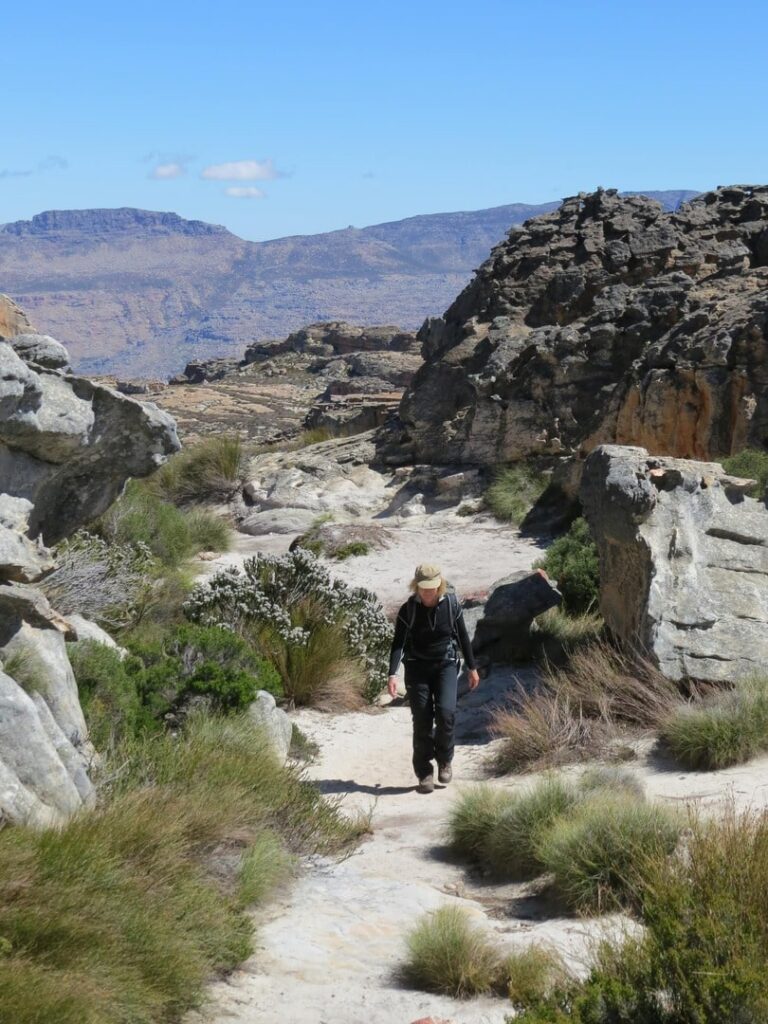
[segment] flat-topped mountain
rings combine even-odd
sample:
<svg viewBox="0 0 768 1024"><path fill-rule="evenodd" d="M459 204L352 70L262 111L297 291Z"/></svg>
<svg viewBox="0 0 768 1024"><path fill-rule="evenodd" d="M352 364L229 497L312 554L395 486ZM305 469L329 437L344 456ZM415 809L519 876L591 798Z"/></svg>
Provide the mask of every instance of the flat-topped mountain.
<svg viewBox="0 0 768 1024"><path fill-rule="evenodd" d="M557 208L557 202L537 206L513 204L480 211L425 215L373 226L259 242L247 242L221 227L167 213L130 209L48 211L30 219L0 226L0 278L3 290L15 298L42 329L65 342L78 372L154 376L175 374L192 359L241 356L247 345L267 337L281 337L309 323L339 319L359 324L396 323L406 329L418 327L426 316L438 314L447 306L510 227ZM671 210L694 192L653 193Z"/></svg>

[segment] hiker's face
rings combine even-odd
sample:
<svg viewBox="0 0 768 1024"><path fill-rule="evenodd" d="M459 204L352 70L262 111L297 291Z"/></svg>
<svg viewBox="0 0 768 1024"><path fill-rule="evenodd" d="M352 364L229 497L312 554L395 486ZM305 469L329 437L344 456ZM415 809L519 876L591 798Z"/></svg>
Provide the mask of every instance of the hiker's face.
<svg viewBox="0 0 768 1024"><path fill-rule="evenodd" d="M439 597L439 588L428 588L430 589L421 588L419 591L421 602L427 607L434 607L438 603Z"/></svg>

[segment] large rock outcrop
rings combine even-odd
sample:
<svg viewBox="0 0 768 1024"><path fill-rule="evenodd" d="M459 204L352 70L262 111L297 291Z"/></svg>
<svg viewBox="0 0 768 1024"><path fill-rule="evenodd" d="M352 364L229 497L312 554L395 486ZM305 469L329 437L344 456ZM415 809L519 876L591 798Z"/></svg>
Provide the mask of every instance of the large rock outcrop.
<svg viewBox="0 0 768 1024"><path fill-rule="evenodd" d="M764 673L768 660L768 510L765 503L744 495L752 482L727 475L719 464L651 456L643 447L599 446L586 460L580 497L600 554L600 607L610 629L625 641L645 649L669 679L732 681L757 672Z"/></svg>
<svg viewBox="0 0 768 1024"><path fill-rule="evenodd" d="M762 444L768 435L768 186L734 186L703 194L671 214L651 199L601 190L567 199L559 209L513 229L443 316L426 321L419 334L425 363L401 402L404 433L388 452L391 459L491 465L541 454L585 453L599 443L641 444L652 452L704 459L725 455L748 444Z"/></svg>
<svg viewBox="0 0 768 1024"><path fill-rule="evenodd" d="M59 821L94 798L87 768L93 755L65 642L77 635L70 625L32 584L53 569L54 559L46 544L56 543L109 508L129 476L145 476L179 446L174 422L167 414L67 372L69 361L66 349L53 339L35 332L18 306L0 295L0 664L0 821L25 821L41 826Z"/></svg>

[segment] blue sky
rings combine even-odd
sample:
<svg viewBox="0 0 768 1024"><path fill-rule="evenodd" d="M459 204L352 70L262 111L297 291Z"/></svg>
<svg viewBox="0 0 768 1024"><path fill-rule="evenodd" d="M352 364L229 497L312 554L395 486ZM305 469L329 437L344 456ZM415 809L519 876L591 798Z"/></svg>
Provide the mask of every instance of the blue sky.
<svg viewBox="0 0 768 1024"><path fill-rule="evenodd" d="M164 210L225 225L245 238L258 239L394 220L420 213L481 208L511 202L545 202L601 185L623 189L708 188L725 183L768 181L768 134L766 130L768 5L762 2L718 3L552 0L425 0L215 3L135 0L134 4L39 0L34 4L8 4L3 14L2 139L0 146L0 224L48 209L131 206Z"/></svg>

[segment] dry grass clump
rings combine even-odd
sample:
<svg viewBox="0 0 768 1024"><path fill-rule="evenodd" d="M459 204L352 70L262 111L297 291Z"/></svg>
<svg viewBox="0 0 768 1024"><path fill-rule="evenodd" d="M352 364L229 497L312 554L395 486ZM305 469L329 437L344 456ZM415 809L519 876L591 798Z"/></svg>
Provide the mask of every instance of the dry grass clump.
<svg viewBox="0 0 768 1024"><path fill-rule="evenodd" d="M459 998L493 992L508 996L517 1009L546 997L568 983L569 975L561 959L554 951L542 946L532 946L518 953L502 955L493 943L472 921L464 907L444 906L424 916L407 936L408 958L402 968L404 980L418 988Z"/></svg>
<svg viewBox="0 0 768 1024"><path fill-rule="evenodd" d="M505 980L506 993L517 1011L532 1006L560 991L566 989L571 982L571 977L562 958L555 950L543 945L532 945L522 951L511 954L505 958L503 968Z"/></svg>
<svg viewBox="0 0 768 1024"><path fill-rule="evenodd" d="M761 753L768 751L768 677L754 677L740 681L726 693L710 694L706 699L674 709L662 724L659 739L675 759L688 768L698 770L714 770L745 762Z"/></svg>
<svg viewBox="0 0 768 1024"><path fill-rule="evenodd" d="M535 619L536 636L546 648L552 644L558 645L564 650L568 652L602 639L605 632L605 624L602 616L595 612L588 612L572 615L559 608L552 608Z"/></svg>
<svg viewBox="0 0 768 1024"><path fill-rule="evenodd" d="M521 690L514 696L510 705L496 711L491 724L492 732L505 740L496 754L494 768L500 774L544 767L603 755L618 738L634 732L656 728L681 701L678 689L647 660L602 641L574 650L565 668L548 668L542 687L531 693Z"/></svg>
<svg viewBox="0 0 768 1024"><path fill-rule="evenodd" d="M532 465L518 465L500 469L496 471L493 481L484 493L484 502L496 519L516 525L520 524L545 489L548 479Z"/></svg>
<svg viewBox="0 0 768 1024"><path fill-rule="evenodd" d="M542 873L542 864L538 854L538 844L541 836L556 819L570 811L578 797L574 787L552 775L524 792L512 795L506 806L489 831L482 851L483 861L497 877L521 880L535 877Z"/></svg>
<svg viewBox="0 0 768 1024"><path fill-rule="evenodd" d="M361 826L345 819L293 770L282 767L247 717L226 719L191 718L183 736L162 735L125 745L104 769L103 803L96 811L79 815L60 828L40 832L20 827L0 831L0 1020L21 1024L149 1024L174 1019L198 1002L213 970L232 967L251 952L251 922L242 909L247 902L263 899L290 868L290 852L335 848L359 835Z"/></svg>
<svg viewBox="0 0 768 1024"><path fill-rule="evenodd" d="M180 505L230 499L239 489L245 480L245 459L241 441L238 436L216 435L185 449L172 457L152 476L148 484L157 496L174 504Z"/></svg>
<svg viewBox="0 0 768 1024"><path fill-rule="evenodd" d="M497 789L486 783L464 788L452 805L447 824L447 836L449 844L456 853L471 860L480 859L481 853L484 849L489 835L495 827L500 817L509 806L513 795Z"/></svg>
<svg viewBox="0 0 768 1024"><path fill-rule="evenodd" d="M536 857L544 870L552 873L556 890L571 909L581 912L600 912L624 904L637 889L638 873L650 858L668 856L676 845L682 824L678 816L661 806L640 801L632 793L602 790L575 804L571 814L561 816L538 834L536 846Z"/></svg>
<svg viewBox="0 0 768 1024"><path fill-rule="evenodd" d="M487 937L471 922L467 911L457 906L444 906L425 916L407 936L408 958L402 968L404 979L415 987L460 998L489 992L498 987L502 966L501 958Z"/></svg>

